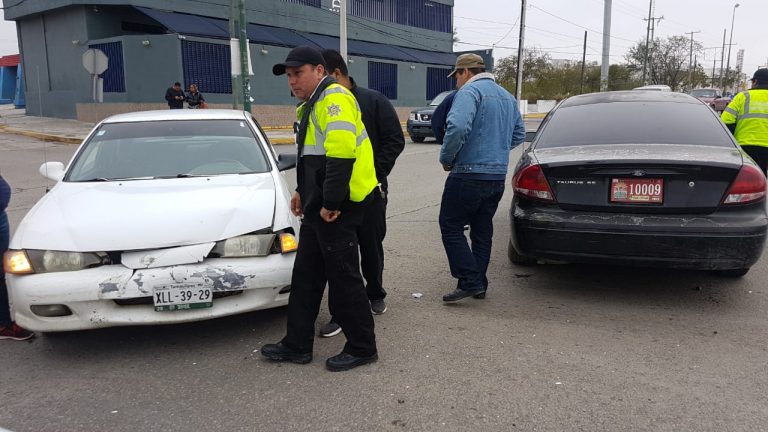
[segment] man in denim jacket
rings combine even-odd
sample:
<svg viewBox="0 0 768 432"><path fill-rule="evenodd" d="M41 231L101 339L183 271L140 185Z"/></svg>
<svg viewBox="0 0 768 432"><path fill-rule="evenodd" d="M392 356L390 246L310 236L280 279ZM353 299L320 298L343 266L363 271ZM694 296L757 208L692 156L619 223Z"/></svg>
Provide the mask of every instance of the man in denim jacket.
<svg viewBox="0 0 768 432"><path fill-rule="evenodd" d="M493 75L485 72L485 66L482 58L475 54L464 54L458 57L455 68L448 77L455 76L458 90L447 118L446 132L440 153L440 162L445 170L450 172L446 181L442 198L439 219L443 242L448 259L452 276L458 279L457 289L443 297L444 302L453 302L471 296L481 299L485 297L488 284L486 274L491 252L493 229L492 220L504 191L510 150L525 141L525 126L515 98L496 83ZM468 224L470 228L471 249L464 235L464 228Z"/></svg>

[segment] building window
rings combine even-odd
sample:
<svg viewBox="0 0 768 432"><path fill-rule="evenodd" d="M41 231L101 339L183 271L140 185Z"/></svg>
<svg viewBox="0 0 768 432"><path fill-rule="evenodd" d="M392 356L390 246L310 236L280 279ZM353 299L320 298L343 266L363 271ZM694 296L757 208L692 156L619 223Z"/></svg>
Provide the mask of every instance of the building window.
<svg viewBox="0 0 768 432"><path fill-rule="evenodd" d="M124 69L122 42L116 42L96 44L89 45L89 48L93 48L101 50L108 57L108 69L98 77L103 78L103 92L122 93L126 92Z"/></svg>
<svg viewBox="0 0 768 432"><path fill-rule="evenodd" d="M200 93L232 93L230 49L228 45L190 41L184 40L182 44L182 57L184 76L184 88L188 89L190 84L197 84Z"/></svg>
<svg viewBox="0 0 768 432"><path fill-rule="evenodd" d="M432 100L440 93L450 90L454 88L453 79L447 77L453 69L443 68L427 67L427 72L426 95L426 100Z"/></svg>
<svg viewBox="0 0 768 432"><path fill-rule="evenodd" d="M427 0L352 0L349 13L353 16L374 20L393 23L447 33L452 33L452 6Z"/></svg>
<svg viewBox="0 0 768 432"><path fill-rule="evenodd" d="M298 4L319 8L321 7L321 0L283 0L284 2Z"/></svg>
<svg viewBox="0 0 768 432"><path fill-rule="evenodd" d="M390 99L397 99L397 65L391 63L371 62L368 63L368 87L372 89L380 92Z"/></svg>

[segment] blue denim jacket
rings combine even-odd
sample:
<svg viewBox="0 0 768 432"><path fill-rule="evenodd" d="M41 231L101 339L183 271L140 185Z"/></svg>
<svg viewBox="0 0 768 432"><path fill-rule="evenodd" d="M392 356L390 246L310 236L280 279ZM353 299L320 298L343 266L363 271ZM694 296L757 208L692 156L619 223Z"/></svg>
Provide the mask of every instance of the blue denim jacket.
<svg viewBox="0 0 768 432"><path fill-rule="evenodd" d="M468 174L473 173L506 175L508 168L510 150L523 142L525 138L525 126L516 100L507 90L496 84L491 73L482 73L473 77L457 92L447 119L447 129L441 149L439 161L444 166L451 167L451 174Z"/></svg>

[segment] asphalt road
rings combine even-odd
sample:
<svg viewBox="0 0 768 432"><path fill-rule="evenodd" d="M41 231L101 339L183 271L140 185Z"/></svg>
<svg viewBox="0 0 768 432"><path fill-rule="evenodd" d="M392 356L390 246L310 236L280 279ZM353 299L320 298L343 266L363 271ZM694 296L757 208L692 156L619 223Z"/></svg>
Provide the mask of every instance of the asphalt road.
<svg viewBox="0 0 768 432"><path fill-rule="evenodd" d="M0 342L0 426L15 431L107 430L114 431L271 431L276 430L367 431L755 431L768 429L768 377L766 339L768 332L768 298L766 256L742 279L726 279L708 273L574 265L514 266L506 258L511 190L507 190L495 220L496 230L487 300L468 299L453 305L444 305L439 298L454 287L440 240L437 218L445 174L437 163L438 145L409 143L391 177L385 279L389 312L376 318L380 362L345 373L326 372L323 361L341 350L344 337L316 340L314 361L306 366L267 363L257 352L262 344L277 341L285 330L284 308L194 324L110 329L39 337L31 342ZM42 160L66 160L75 147L42 143L29 138L0 134L0 168L15 189L9 212L13 228L44 191L46 183L35 173ZM325 322L329 315L324 304L318 320Z"/></svg>

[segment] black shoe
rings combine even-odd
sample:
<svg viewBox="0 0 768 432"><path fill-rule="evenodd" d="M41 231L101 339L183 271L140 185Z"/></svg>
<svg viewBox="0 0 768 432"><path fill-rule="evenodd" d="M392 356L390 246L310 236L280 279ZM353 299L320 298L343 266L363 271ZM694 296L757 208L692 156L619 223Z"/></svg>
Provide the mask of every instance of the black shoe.
<svg viewBox="0 0 768 432"><path fill-rule="evenodd" d="M386 312L387 310L387 306L383 298L378 300L374 300L370 301L370 305L372 313L376 315L380 315Z"/></svg>
<svg viewBox="0 0 768 432"><path fill-rule="evenodd" d="M483 289L470 291L459 289L457 288L452 292L443 296L443 302L454 302L463 299L467 297L478 295L480 294L484 294L485 291Z"/></svg>
<svg viewBox="0 0 768 432"><path fill-rule="evenodd" d="M473 295L473 298L476 299L485 299L486 297L486 292L485 290L477 294Z"/></svg>
<svg viewBox="0 0 768 432"><path fill-rule="evenodd" d="M335 372L349 370L359 366L374 362L378 360L378 354L373 354L372 356L364 357L357 357L341 351L341 353L326 360L326 364L327 370Z"/></svg>
<svg viewBox="0 0 768 432"><path fill-rule="evenodd" d="M281 343L269 344L263 346L260 353L265 357L273 361L282 362L290 362L298 364L306 364L312 362L312 353L299 353L287 347Z"/></svg>
<svg viewBox="0 0 768 432"><path fill-rule="evenodd" d="M319 331L319 335L326 338L335 336L341 333L341 326L332 319L328 323L321 326Z"/></svg>

